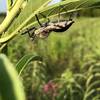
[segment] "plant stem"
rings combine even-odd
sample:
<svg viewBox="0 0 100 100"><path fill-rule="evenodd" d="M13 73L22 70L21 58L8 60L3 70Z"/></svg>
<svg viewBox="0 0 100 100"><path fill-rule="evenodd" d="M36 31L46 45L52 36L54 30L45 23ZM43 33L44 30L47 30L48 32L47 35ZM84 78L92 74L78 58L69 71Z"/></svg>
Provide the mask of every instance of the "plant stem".
<svg viewBox="0 0 100 100"><path fill-rule="evenodd" d="M13 8L6 17L0 26L0 33L1 35L4 31L5 33L5 31L9 26L19 12L20 10L20 8L22 4L24 1L25 0L18 0Z"/></svg>

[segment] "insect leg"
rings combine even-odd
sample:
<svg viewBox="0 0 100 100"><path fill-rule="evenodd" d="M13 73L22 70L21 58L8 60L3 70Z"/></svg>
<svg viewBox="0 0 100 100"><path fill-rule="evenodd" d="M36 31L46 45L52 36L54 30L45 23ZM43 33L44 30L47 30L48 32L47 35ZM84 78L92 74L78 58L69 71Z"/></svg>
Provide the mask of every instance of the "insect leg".
<svg viewBox="0 0 100 100"><path fill-rule="evenodd" d="M69 5L64 6L60 5L59 7L61 8L60 11L61 13L62 10L66 11L65 15L66 13L67 15L67 9L65 7ZM72 21L73 17L74 12L73 14L72 12L69 16L69 19L68 20Z"/></svg>
<svg viewBox="0 0 100 100"><path fill-rule="evenodd" d="M35 27L31 27L29 28L25 28L27 29L23 32L22 33L21 35L23 35L34 29L35 29Z"/></svg>
<svg viewBox="0 0 100 100"><path fill-rule="evenodd" d="M39 13L40 15L48 20L48 24L50 21L50 19L48 17L41 13Z"/></svg>
<svg viewBox="0 0 100 100"><path fill-rule="evenodd" d="M37 29L34 27L34 31L33 29L31 33L29 30L28 34L30 38L34 36L35 33L33 32Z"/></svg>
<svg viewBox="0 0 100 100"><path fill-rule="evenodd" d="M38 14L35 15L36 19L41 27L42 27L41 21L40 23L38 16L36 15Z"/></svg>
<svg viewBox="0 0 100 100"><path fill-rule="evenodd" d="M33 36L30 37L32 38L30 38L32 42L35 38L36 36L33 32Z"/></svg>
<svg viewBox="0 0 100 100"><path fill-rule="evenodd" d="M60 22L60 8L59 6L58 18L58 22Z"/></svg>
<svg viewBox="0 0 100 100"><path fill-rule="evenodd" d="M35 26L33 29L33 27L29 29L27 27L26 31L22 32L21 36L22 35L25 35L27 33L31 40L33 41L35 37L35 33L33 32L36 30ZM32 32L30 32L31 30ZM20 31L19 30L19 32L20 32Z"/></svg>

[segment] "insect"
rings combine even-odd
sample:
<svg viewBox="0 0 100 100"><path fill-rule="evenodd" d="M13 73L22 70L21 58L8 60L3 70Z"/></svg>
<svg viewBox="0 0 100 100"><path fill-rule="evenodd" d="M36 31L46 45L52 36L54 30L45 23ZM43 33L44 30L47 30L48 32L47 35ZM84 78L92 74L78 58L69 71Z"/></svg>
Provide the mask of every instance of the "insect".
<svg viewBox="0 0 100 100"><path fill-rule="evenodd" d="M33 40L35 39L33 38L39 37L40 38L44 38L48 37L51 32L58 32L56 33L61 32L63 32L67 30L71 27L74 22L72 18L71 19L71 15L70 18L67 20L60 20L52 22L51 22L49 18L48 21L44 23L42 23L40 22L38 17L37 14L35 15L37 22L38 20L38 22L40 26L41 27L37 27L37 28L33 26L29 28L23 32L22 31L22 35L26 33L28 33L30 38ZM87 2L87 0L81 3L77 6L73 9L75 9L79 8L79 7ZM46 17L46 16L40 13L38 14L41 14L45 19ZM62 9L64 9L64 7L59 7ZM66 9L65 10L66 12ZM59 14L60 16L60 13Z"/></svg>
<svg viewBox="0 0 100 100"><path fill-rule="evenodd" d="M37 17L37 13L35 16L37 21L39 22L37 23L41 26L39 28L33 27L35 26L31 27L23 32L22 31L22 35L26 33L28 33L30 38L33 40L35 39L33 38L39 37L40 38L44 38L48 37L51 32L63 32L69 29L74 22L70 17L68 20L61 20L53 22L52 21L51 23L49 18L48 21L42 24L39 20L38 15ZM46 18L46 16L40 13L42 16Z"/></svg>
<svg viewBox="0 0 100 100"><path fill-rule="evenodd" d="M59 22L53 22L53 24L51 26L53 25L54 27L52 30L52 31L57 32L63 32L70 28L70 27L74 22L74 21L70 19L68 20L62 20Z"/></svg>
<svg viewBox="0 0 100 100"><path fill-rule="evenodd" d="M35 37L44 38L48 37L51 32L63 32L70 28L70 26L75 22L71 19L67 20L61 20L58 22L59 21L54 22L50 22L48 19L48 22L41 24L39 20L37 15L35 15L38 22L40 26L39 28L33 27L32 27L28 29L24 32L23 31L22 35L26 33L28 33L30 38L31 38L33 41Z"/></svg>

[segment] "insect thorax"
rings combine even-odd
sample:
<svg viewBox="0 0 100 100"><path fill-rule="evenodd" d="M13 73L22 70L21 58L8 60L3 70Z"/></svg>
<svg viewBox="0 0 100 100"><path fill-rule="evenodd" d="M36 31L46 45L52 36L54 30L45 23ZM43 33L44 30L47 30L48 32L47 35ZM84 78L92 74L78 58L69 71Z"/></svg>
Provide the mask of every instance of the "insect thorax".
<svg viewBox="0 0 100 100"><path fill-rule="evenodd" d="M42 27L40 28L36 30L35 29L35 34L37 37L44 38L48 37L48 36L50 32L51 31L45 28L47 27Z"/></svg>

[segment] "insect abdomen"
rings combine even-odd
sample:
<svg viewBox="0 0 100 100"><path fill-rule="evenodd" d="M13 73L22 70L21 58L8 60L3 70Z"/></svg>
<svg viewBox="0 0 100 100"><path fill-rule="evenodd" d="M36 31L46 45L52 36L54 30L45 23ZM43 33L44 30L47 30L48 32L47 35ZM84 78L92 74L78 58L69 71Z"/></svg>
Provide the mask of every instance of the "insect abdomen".
<svg viewBox="0 0 100 100"><path fill-rule="evenodd" d="M52 30L55 32L63 32L70 28L70 26L75 22L73 21L66 21L66 23L63 23L63 24L59 22L59 23L55 25L55 29Z"/></svg>

